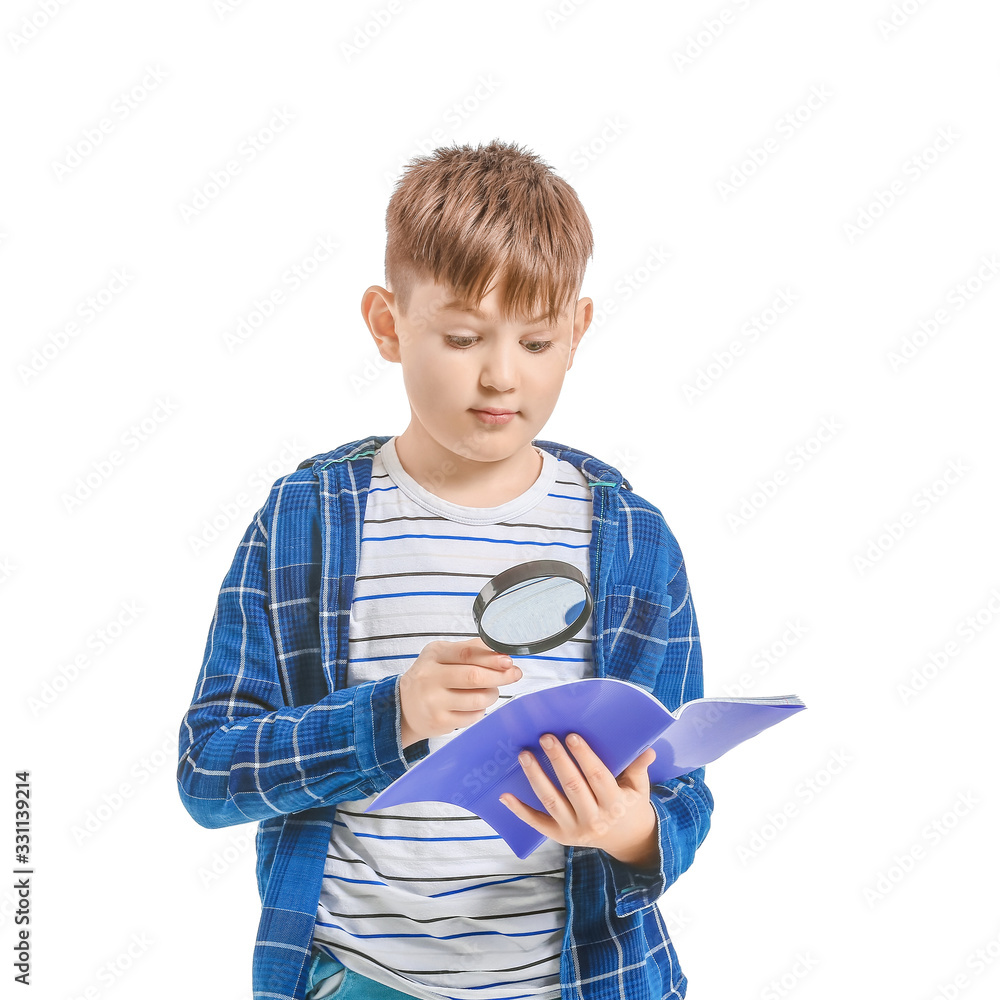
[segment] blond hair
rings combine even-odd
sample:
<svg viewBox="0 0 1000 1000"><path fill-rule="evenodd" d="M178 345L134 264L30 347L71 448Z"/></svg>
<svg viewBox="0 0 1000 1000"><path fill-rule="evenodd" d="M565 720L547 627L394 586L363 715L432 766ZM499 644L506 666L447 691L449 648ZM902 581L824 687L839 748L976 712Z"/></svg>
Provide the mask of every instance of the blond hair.
<svg viewBox="0 0 1000 1000"><path fill-rule="evenodd" d="M587 260L594 250L590 222L574 189L535 154L495 139L487 145L440 147L428 155L411 158L393 191L386 212L385 278L404 315L415 283L430 279L452 287L460 303L477 307L494 276L503 280L501 315L506 322L538 313L551 323L571 304L582 285Z"/></svg>

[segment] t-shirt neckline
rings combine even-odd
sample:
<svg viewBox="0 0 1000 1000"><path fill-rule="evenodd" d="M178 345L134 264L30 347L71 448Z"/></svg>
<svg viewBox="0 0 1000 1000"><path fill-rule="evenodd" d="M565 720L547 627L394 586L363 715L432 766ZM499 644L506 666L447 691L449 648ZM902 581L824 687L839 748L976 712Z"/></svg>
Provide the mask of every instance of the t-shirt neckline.
<svg viewBox="0 0 1000 1000"><path fill-rule="evenodd" d="M542 468L534 483L523 493L502 504L490 507L475 507L457 504L446 500L429 491L413 479L403 468L396 453L394 436L384 443L379 450L385 469L393 483L413 501L431 512L455 521L472 524L494 523L523 515L548 495L554 481L558 459L547 451L533 446L542 458Z"/></svg>

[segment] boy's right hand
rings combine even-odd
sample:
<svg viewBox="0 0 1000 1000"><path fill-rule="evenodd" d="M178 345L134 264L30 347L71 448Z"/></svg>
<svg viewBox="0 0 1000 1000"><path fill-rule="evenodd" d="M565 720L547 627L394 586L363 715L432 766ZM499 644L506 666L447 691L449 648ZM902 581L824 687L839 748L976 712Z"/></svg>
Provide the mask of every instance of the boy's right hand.
<svg viewBox="0 0 1000 1000"><path fill-rule="evenodd" d="M429 642L411 665L400 677L399 691L402 743L404 748L422 739L445 735L459 728L465 728L483 717L486 709L499 698L498 686L516 682L523 674L508 656L490 649L480 637L471 640Z"/></svg>

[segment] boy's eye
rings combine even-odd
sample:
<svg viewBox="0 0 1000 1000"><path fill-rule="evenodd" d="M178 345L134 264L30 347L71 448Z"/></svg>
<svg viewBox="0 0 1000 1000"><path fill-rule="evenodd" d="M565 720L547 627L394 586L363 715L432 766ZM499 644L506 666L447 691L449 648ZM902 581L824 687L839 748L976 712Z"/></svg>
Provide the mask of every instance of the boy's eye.
<svg viewBox="0 0 1000 1000"><path fill-rule="evenodd" d="M466 349L472 343L479 339L475 337L464 337L448 336L445 338L448 346L460 350ZM554 344L550 341L530 341L524 342L524 346L528 349L529 353L539 354L551 348Z"/></svg>

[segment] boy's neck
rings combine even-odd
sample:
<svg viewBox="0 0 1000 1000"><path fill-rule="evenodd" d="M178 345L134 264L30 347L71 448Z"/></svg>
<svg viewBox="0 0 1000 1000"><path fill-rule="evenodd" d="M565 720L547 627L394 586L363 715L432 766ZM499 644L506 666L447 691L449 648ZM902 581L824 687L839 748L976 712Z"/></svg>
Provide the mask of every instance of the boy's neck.
<svg viewBox="0 0 1000 1000"><path fill-rule="evenodd" d="M443 447L429 435L416 430L412 424L394 440L396 455L404 471L430 493L448 502L469 507L495 507L523 494L536 482L543 468L543 459L539 451L529 443L511 455L496 461L485 462L465 458Z"/></svg>

